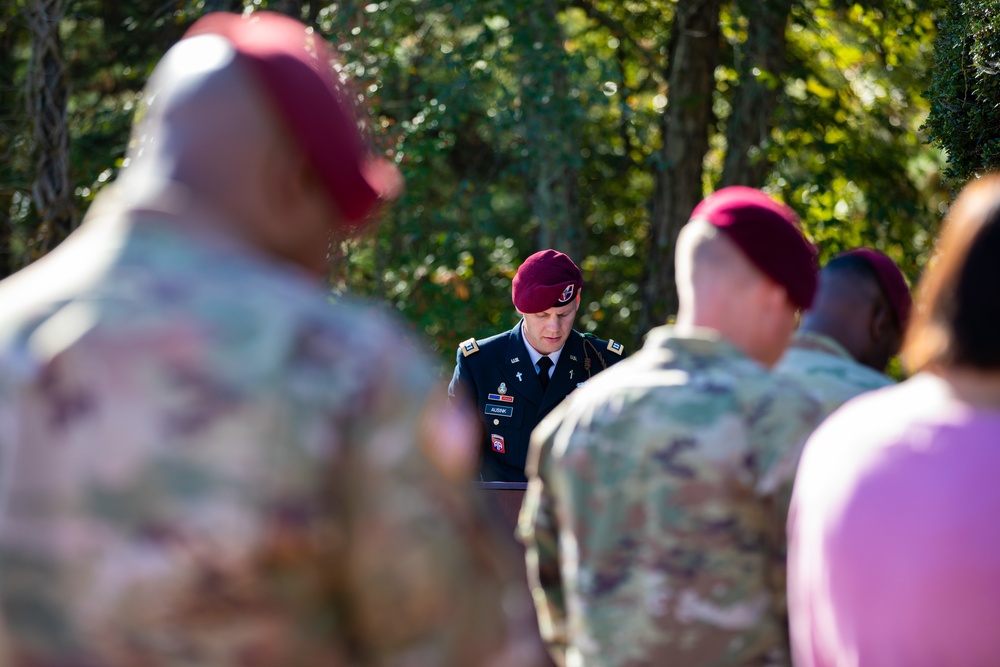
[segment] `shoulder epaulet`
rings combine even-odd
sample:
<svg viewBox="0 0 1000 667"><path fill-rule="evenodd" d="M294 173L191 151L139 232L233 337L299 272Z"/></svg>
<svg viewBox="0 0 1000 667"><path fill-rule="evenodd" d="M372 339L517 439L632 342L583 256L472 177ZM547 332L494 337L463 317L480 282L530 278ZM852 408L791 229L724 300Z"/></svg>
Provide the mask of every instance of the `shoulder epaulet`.
<svg viewBox="0 0 1000 667"><path fill-rule="evenodd" d="M479 351L479 347L475 338L470 338L460 343L460 347L463 357L467 357Z"/></svg>
<svg viewBox="0 0 1000 667"><path fill-rule="evenodd" d="M624 346L619 342L610 339L608 340L607 349L619 356L623 354L624 350Z"/></svg>

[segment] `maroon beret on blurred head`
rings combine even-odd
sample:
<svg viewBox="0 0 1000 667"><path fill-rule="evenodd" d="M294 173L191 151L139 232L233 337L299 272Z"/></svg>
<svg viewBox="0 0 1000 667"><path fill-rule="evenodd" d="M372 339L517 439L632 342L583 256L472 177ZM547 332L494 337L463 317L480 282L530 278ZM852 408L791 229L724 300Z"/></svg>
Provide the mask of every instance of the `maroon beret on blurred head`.
<svg viewBox="0 0 1000 667"><path fill-rule="evenodd" d="M912 304L912 297L908 286L902 273L897 266L888 256L874 249L861 247L843 253L838 257L854 256L865 260L872 269L883 292L894 312L901 329L905 329L909 320Z"/></svg>
<svg viewBox="0 0 1000 667"><path fill-rule="evenodd" d="M513 280L512 287L512 300L519 313L536 313L543 312L551 308L565 306L573 301L582 286L582 274L579 268L566 254L549 249L534 253L523 262Z"/></svg>
<svg viewBox="0 0 1000 667"><path fill-rule="evenodd" d="M743 186L733 186L719 190L702 201L691 214L691 219L703 219L723 231L758 269L786 290L791 301L802 309L808 309L812 303L817 287L816 249L806 240L800 229L797 215L789 208L780 204L761 191Z"/></svg>
<svg viewBox="0 0 1000 667"><path fill-rule="evenodd" d="M218 35L230 42L269 98L289 132L315 168L338 210L349 223L358 223L370 215L381 201L394 199L401 191L402 179L393 163L371 154L367 149L358 128L353 108L332 67L333 54L323 38L309 31L304 24L285 16L269 12L256 12L246 16L226 13L211 13L198 20L185 34L185 38L203 35Z"/></svg>

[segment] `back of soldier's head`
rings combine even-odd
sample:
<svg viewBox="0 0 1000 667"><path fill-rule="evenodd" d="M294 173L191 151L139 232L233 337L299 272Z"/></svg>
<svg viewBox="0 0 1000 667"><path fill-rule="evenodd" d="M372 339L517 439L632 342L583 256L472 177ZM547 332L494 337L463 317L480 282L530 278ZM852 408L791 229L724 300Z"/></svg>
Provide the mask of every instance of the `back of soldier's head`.
<svg viewBox="0 0 1000 667"><path fill-rule="evenodd" d="M881 290L875 274L869 263L859 256L841 255L830 260L821 270L819 284L815 301L810 310L810 314L817 313L831 307L831 303L840 302L858 303L881 297Z"/></svg>
<svg viewBox="0 0 1000 667"><path fill-rule="evenodd" d="M767 365L773 364L781 355L794 327L796 311L811 304L815 288L815 251L801 233L795 214L760 191L741 187L722 189L705 199L695 210L679 236L676 255L676 274L680 307L677 320L680 326L710 327L716 330L751 357Z"/></svg>
<svg viewBox="0 0 1000 667"><path fill-rule="evenodd" d="M278 136L279 126L267 108L266 101L251 80L246 69L237 62L235 48L221 37L209 35L183 40L170 49L155 69L146 87L138 109L121 178L129 183L125 195L138 200L146 189L154 190L166 183L184 184L207 196L217 195L224 189L246 188L247 157L262 145Z"/></svg>
<svg viewBox="0 0 1000 667"><path fill-rule="evenodd" d="M332 51L322 37L291 18L265 11L246 15L215 13L201 18L158 64L143 97L129 149L129 165L123 173L131 189L158 188L164 183L180 183L215 203L228 198L251 198L270 181L264 168L274 153L289 160L289 171L309 171L308 180L330 208L329 227L335 231L353 230L369 220L380 203L397 195L402 184L394 165L372 154L361 135L353 102L332 64ZM237 215L250 217L259 206L242 206Z"/></svg>
<svg viewBox="0 0 1000 667"><path fill-rule="evenodd" d="M823 268L815 302L803 318L803 329L832 338L848 351L855 360L882 373L890 360L898 351L911 308L909 289L898 267L884 254L869 248L857 248L834 257Z"/></svg>

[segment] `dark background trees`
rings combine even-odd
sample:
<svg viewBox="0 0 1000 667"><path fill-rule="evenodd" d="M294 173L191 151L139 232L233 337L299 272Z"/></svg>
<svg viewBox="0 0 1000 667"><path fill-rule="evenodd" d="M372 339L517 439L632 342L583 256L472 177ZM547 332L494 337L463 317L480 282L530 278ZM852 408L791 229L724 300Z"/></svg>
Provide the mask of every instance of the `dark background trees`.
<svg viewBox="0 0 1000 667"><path fill-rule="evenodd" d="M931 109L926 128L933 141L948 151L949 163L946 173L954 187L958 187L972 177L1000 168L1000 118L997 111L1000 100L1000 3L996 0L962 1L951 2L940 20L940 34L937 42L934 63L934 75L929 92Z"/></svg>
<svg viewBox="0 0 1000 667"><path fill-rule="evenodd" d="M901 263L912 280L919 274L949 195L940 180L945 158L923 135L936 24L948 4L893 0L850 3L835 0L348 0L337 3L253 1L252 6L296 14L336 44L342 63L367 101L373 142L397 161L408 180L405 196L386 215L377 235L345 245L332 284L388 300L448 358L459 340L496 331L516 321L509 298L510 280L521 259L543 246L569 251L584 270L586 284L578 327L635 345L649 328L666 320L675 309L672 252L678 231L701 196L719 186L737 183L763 187L796 208L825 256L861 243L877 246ZM0 235L0 269L8 273L43 253L63 233L35 188L44 142L34 135L38 115L28 111L34 34L28 18L37 6L56 4L64 14L58 28L67 94L65 114L69 140L68 178L75 222L94 195L120 169L132 108L154 63L191 22L207 9L242 9L243 1L157 3L145 0L15 0L0 12Z"/></svg>

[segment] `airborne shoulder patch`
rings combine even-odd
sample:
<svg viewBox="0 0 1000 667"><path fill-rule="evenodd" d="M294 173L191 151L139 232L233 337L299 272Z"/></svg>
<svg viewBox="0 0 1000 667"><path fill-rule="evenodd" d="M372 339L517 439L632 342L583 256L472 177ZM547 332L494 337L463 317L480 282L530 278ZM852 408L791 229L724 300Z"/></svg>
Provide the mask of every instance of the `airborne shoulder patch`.
<svg viewBox="0 0 1000 667"><path fill-rule="evenodd" d="M470 338L460 343L460 349L463 355L463 357L467 357L479 351L479 347L475 339L476 338Z"/></svg>
<svg viewBox="0 0 1000 667"><path fill-rule="evenodd" d="M624 346L620 343L611 339L609 339L607 348L612 352L620 356L622 355L624 350Z"/></svg>

